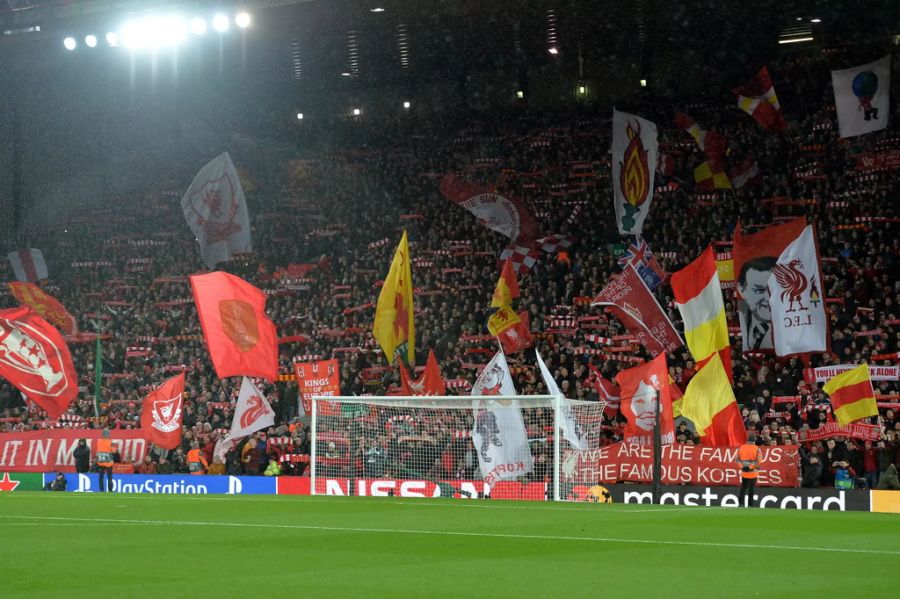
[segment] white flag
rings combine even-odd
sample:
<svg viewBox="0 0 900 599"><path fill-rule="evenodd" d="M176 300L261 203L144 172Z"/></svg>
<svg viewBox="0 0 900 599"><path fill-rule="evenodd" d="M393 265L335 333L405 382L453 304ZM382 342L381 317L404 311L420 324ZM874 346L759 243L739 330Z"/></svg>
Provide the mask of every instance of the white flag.
<svg viewBox="0 0 900 599"><path fill-rule="evenodd" d="M588 447L581 428L576 419L571 406L567 405L562 405L559 416L560 420L560 428L563 436L569 443L573 449L580 450L586 450ZM563 397L563 393L559 388L537 350L535 352L538 365L540 369L549 394Z"/></svg>
<svg viewBox="0 0 900 599"><path fill-rule="evenodd" d="M772 320L772 329L775 351L778 357L808 352L827 352L827 316L823 294L822 278L812 225L807 225L799 236L787 245L779 257L768 282L769 301Z"/></svg>
<svg viewBox="0 0 900 599"><path fill-rule="evenodd" d="M257 431L274 425L274 412L261 392L248 377L244 376L233 418L231 430L226 439L233 441Z"/></svg>
<svg viewBox="0 0 900 599"><path fill-rule="evenodd" d="M632 114L614 110L613 121L612 153L611 157L614 204L619 233L624 234L641 234L643 223L650 209L654 188L654 181L658 152L658 139L657 126L652 122Z"/></svg>
<svg viewBox="0 0 900 599"><path fill-rule="evenodd" d="M18 281L35 283L39 280L48 279L48 273L47 266L42 253L41 249L24 248L14 252L10 252L7 256L14 271L15 276Z"/></svg>
<svg viewBox="0 0 900 599"><path fill-rule="evenodd" d="M227 260L237 253L247 253L252 250L250 224L245 198L237 172L227 152L211 161L200 170L181 200L182 209L189 226L199 242L202 259L211 270L219 262Z"/></svg>
<svg viewBox="0 0 900 599"><path fill-rule="evenodd" d="M889 96L890 82L891 55L887 55L877 61L852 68L831 72L840 134L842 138L851 137L887 128L890 109L890 100Z"/></svg>
<svg viewBox="0 0 900 599"><path fill-rule="evenodd" d="M499 400L476 400L473 406L476 411L472 437L484 481L490 485L501 480L513 480L527 475L533 471L533 460L528 443L527 434L519 405L515 400ZM492 359L479 376L472 389L471 395L490 395L514 397L516 392L504 354L501 350Z"/></svg>

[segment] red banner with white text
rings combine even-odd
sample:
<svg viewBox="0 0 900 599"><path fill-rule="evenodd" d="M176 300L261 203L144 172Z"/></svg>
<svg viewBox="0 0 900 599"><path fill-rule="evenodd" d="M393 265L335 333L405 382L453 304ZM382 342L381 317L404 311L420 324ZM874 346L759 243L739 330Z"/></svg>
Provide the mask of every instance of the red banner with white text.
<svg viewBox="0 0 900 599"><path fill-rule="evenodd" d="M298 385L298 389L304 411L307 415L311 415L312 407L312 397L340 396L340 367L337 359L310 362L298 362L294 363L295 374ZM317 414L323 416L340 415L340 405L329 402L319 402L317 408Z"/></svg>
<svg viewBox="0 0 900 599"><path fill-rule="evenodd" d="M594 450L567 452L562 461L562 473L564 482L593 483L638 482L652 482L653 446L617 443ZM662 484L740 485L739 465L737 461L738 447L714 447L673 444L662 448ZM795 487L799 485L799 445L761 447L758 484L762 486Z"/></svg>
<svg viewBox="0 0 900 599"><path fill-rule="evenodd" d="M6 470L22 472L49 472L53 471L74 472L74 459L72 455L79 439L86 439L93 458L95 442L101 437L101 430L97 429L90 430L51 430L0 434L0 470ZM120 453L122 463L129 463L142 460L149 447L141 430L112 430L110 435L114 449Z"/></svg>

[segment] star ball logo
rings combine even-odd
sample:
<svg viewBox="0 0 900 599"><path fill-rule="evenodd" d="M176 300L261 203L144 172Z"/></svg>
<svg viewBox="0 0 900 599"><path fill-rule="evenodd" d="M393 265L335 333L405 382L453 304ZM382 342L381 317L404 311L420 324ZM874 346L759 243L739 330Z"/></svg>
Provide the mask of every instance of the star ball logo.
<svg viewBox="0 0 900 599"><path fill-rule="evenodd" d="M63 367L63 357L55 344L40 331L27 323L0 318L0 363L16 370L23 376L21 390L27 394L47 398L55 398L65 393L71 384Z"/></svg>

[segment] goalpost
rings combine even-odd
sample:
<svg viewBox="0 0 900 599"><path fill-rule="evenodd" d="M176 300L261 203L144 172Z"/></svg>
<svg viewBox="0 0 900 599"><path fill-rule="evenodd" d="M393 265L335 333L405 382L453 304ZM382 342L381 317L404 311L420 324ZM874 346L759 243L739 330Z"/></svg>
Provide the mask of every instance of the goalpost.
<svg viewBox="0 0 900 599"><path fill-rule="evenodd" d="M406 396L312 397L311 423L310 484L313 495L401 496L565 500L571 498L574 481L564 464L599 446L604 402L577 401L549 395L503 397L495 396Z"/></svg>

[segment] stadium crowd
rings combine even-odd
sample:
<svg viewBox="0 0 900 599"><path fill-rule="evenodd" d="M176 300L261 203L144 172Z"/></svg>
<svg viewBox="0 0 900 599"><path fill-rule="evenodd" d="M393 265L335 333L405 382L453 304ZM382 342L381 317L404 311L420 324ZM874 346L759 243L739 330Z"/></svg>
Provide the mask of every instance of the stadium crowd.
<svg viewBox="0 0 900 599"><path fill-rule="evenodd" d="M266 290L268 312L280 335L281 381L259 383L277 414L276 425L230 453L224 463L212 458L216 440L229 429L240 381L217 379L205 350L186 275L205 270L179 207L180 189L149 189L130 198L109 197L107 207L77 214L31 235L26 246L43 249L51 275L43 286L75 315L82 333L68 338L83 389L62 420L52 423L5 381L0 381L0 433L59 426L137 428L144 394L175 371L187 372L183 446L170 452L154 447L136 472L187 472L185 456L196 442L215 472L257 474L304 473L310 433L299 410L291 362L338 357L343 395L387 395L400 381L371 338L372 309L402 228L411 241L419 363L433 348L452 393L465 393L496 348L485 328L486 313L499 272L497 257L507 241L440 196L439 178L450 171L522 199L537 216L543 235L558 233L574 240L570 247L545 255L520 280L519 309L527 311L538 349L569 399L598 400L591 364L608 380L631 363L594 355L585 334L626 335L614 318L599 321L601 329L559 325L604 312L588 303L619 269L617 258L625 248L611 209L609 110L606 106L547 113L520 107L501 114L450 114L401 127L345 122L341 145L283 164L283 179L245 181L253 229L253 252L219 266ZM832 420L828 398L802 375L804 367L861 362L895 364L900 350L900 239L897 234L900 181L895 172L860 169L860 155L900 149L896 109L888 129L859 138L838 139L825 55L798 55L769 65L790 127L783 135L768 133L730 100L717 96L675 106L670 101L643 99L626 108L659 123L661 148L673 165L656 182L657 191L643 235L668 273L693 260L709 243L731 240L736 222L752 228L803 214L816 224L832 327L832 354L812 356L809 362L740 352L740 337L732 332L734 390L748 429L757 431L761 445L802 444L803 486L831 486L844 466L871 487L891 465L900 466L900 400L896 381L874 381L881 406L882 439L863 443L851 439L805 440L809 432ZM319 449L337 472L402 473L405 467L435 477L476 475L471 443L459 432L472 429L470 421L437 422L404 447L397 436L378 434L379 427L360 427L351 446L325 436ZM731 164L754 158L761 174L740 190L695 191L691 172L704 158L691 137L673 125L673 108L727 137ZM518 391L525 395L545 392L531 352L509 356ZM668 355L672 378L683 389L696 371L686 347ZM103 391L100 418L94 418L95 330L101 333ZM603 444L621 440L619 415L607 408L600 428ZM526 417L530 438L546 435L547 415L536 409ZM655 293L677 327L682 327L669 287L661 285ZM535 479L549 477L550 444L540 445ZM678 443L701 442L686 422L676 430ZM728 324L737 327L735 304L726 290ZM636 346L622 356L646 359L646 351ZM797 396L795 403L773 403L773 397ZM12 269L4 262L0 276L13 281ZM2 307L16 306L15 298L2 296Z"/></svg>

